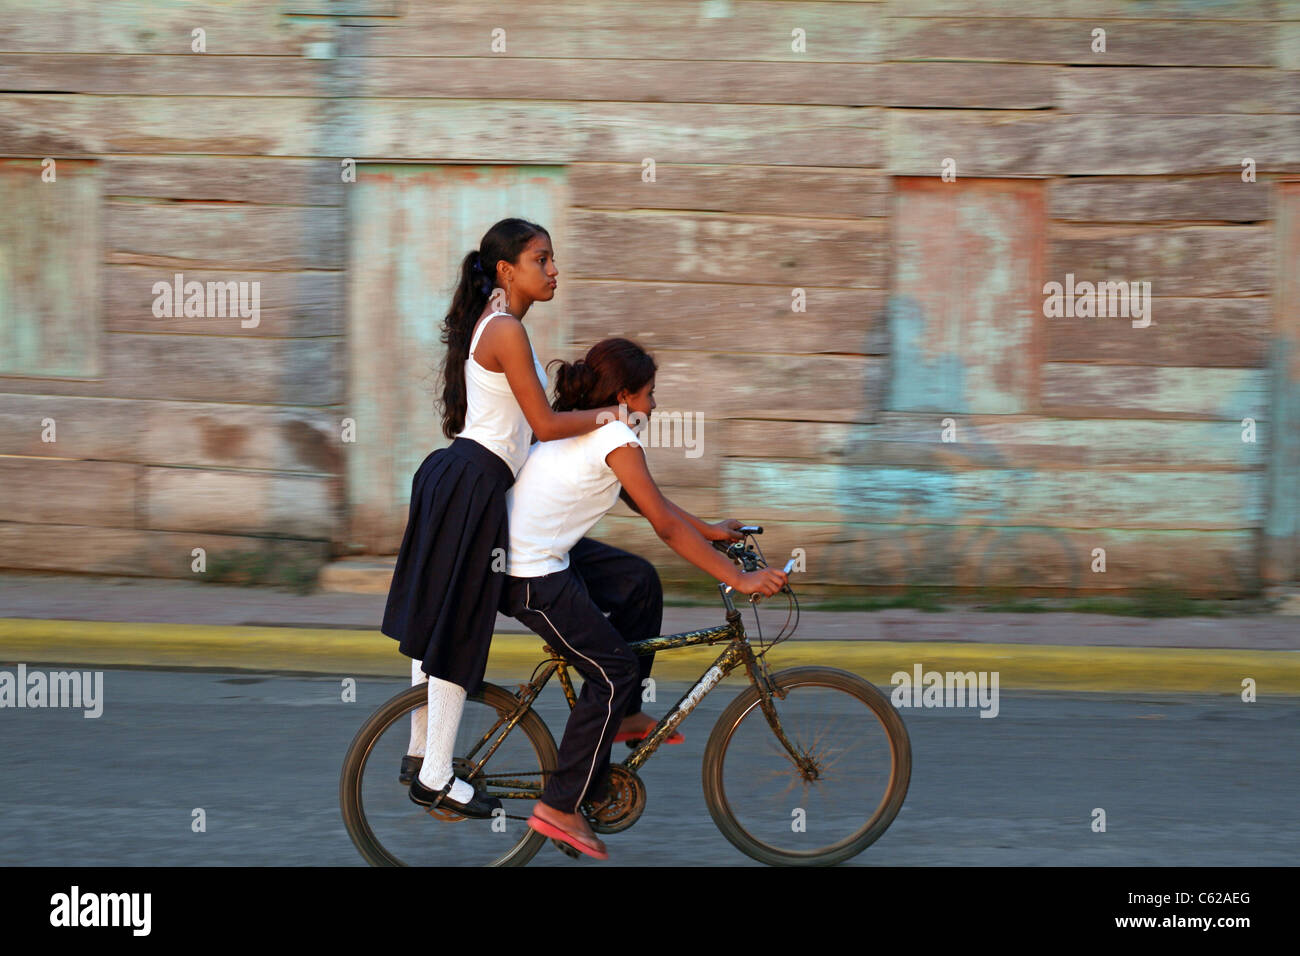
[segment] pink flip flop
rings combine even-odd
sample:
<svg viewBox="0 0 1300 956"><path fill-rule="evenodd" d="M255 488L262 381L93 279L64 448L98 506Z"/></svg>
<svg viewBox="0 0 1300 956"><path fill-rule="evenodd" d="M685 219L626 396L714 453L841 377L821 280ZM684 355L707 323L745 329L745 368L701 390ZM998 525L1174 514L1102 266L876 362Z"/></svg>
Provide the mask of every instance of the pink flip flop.
<svg viewBox="0 0 1300 956"><path fill-rule="evenodd" d="M614 743L625 742L635 742L643 740L653 732L654 728L652 727L645 731L620 732L615 735L614 739ZM674 731L664 742L665 744L672 745L684 743L684 736L678 731Z"/></svg>
<svg viewBox="0 0 1300 956"><path fill-rule="evenodd" d="M608 852L600 851L580 838L532 814L526 824L532 829L546 836L563 842L584 854L599 860L608 860Z"/></svg>

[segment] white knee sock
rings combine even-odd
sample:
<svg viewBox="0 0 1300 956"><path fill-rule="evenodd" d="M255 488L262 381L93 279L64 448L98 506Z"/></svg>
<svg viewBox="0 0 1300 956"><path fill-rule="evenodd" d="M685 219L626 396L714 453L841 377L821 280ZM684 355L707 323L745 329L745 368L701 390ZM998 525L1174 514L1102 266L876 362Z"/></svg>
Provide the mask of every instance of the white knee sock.
<svg viewBox="0 0 1300 956"><path fill-rule="evenodd" d="M411 729L410 740L407 752L408 755L423 757L426 749L427 719L427 707L422 706L411 713ZM428 676L422 671L422 661L412 658L411 665L411 680L413 686L427 682Z"/></svg>
<svg viewBox="0 0 1300 956"><path fill-rule="evenodd" d="M465 690L456 684L430 676L428 682L426 746L425 757L419 776L420 782L426 787L436 790L444 786L452 776L452 760L457 732L466 696ZM460 803L467 803L474 795L474 789L463 780L457 779L449 792L450 798Z"/></svg>

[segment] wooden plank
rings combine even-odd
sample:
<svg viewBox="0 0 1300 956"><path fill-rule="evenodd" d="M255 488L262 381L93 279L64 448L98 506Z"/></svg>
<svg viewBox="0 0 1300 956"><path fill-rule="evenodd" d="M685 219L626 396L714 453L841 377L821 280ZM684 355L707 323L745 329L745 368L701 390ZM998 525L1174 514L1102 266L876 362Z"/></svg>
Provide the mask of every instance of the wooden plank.
<svg viewBox="0 0 1300 956"><path fill-rule="evenodd" d="M663 494L671 501L686 511L708 521L716 520L711 516L720 513L720 496L717 488L673 485L661 479L665 477L657 473L651 464L651 473ZM611 512L630 517L640 517L619 499L613 507Z"/></svg>
<svg viewBox="0 0 1300 956"><path fill-rule="evenodd" d="M879 413L884 385L884 359L820 356L811 357L770 354L667 352L657 353L656 399L665 406L703 414L709 427L715 419L733 417L781 419L795 418L807 421L870 421Z"/></svg>
<svg viewBox="0 0 1300 956"><path fill-rule="evenodd" d="M943 525L1139 528L1216 530L1258 527L1263 517L1263 479L1257 472L1155 472L1007 469L936 470L906 467L855 467L764 459L727 458L720 481L725 506L759 508L773 520L806 520Z"/></svg>
<svg viewBox="0 0 1300 956"><path fill-rule="evenodd" d="M225 534L276 535L301 539L331 540L339 529L338 508L342 482L336 478L180 468L144 467L141 476L141 526L152 530L213 532Z"/></svg>
<svg viewBox="0 0 1300 956"><path fill-rule="evenodd" d="M573 205L589 209L666 209L724 213L855 219L889 217L892 213L893 187L890 178L869 170L737 165L710 166L657 163L654 183L642 182L643 166L638 163L576 163L569 169Z"/></svg>
<svg viewBox="0 0 1300 956"><path fill-rule="evenodd" d="M632 103L628 104L470 100L436 101L375 99L338 101L329 106L336 117L329 149L337 155L430 161L497 161L506 145L512 162L527 164L586 162L641 162L648 157L659 163L877 167L885 159L882 117L875 111L846 107ZM282 151L279 143L271 140L265 148L249 151L265 154ZM297 155L321 151L321 143ZM800 144L792 153L790 143Z"/></svg>
<svg viewBox="0 0 1300 956"><path fill-rule="evenodd" d="M726 457L799 460L842 465L916 466L930 469L985 468L1078 468L1150 471L1259 470L1269 459L1269 428L1257 427L1255 442L1243 442L1240 422L1047 419L1035 416L945 416L886 412L872 425L800 422L773 422L733 419L724 423L720 453ZM951 418L953 442L944 441L945 418Z"/></svg>
<svg viewBox="0 0 1300 956"><path fill-rule="evenodd" d="M302 272L218 271L184 268L183 283L198 282L206 291L208 282L221 284L247 282L248 304L252 304L252 283L257 282L258 324L245 328L238 307L238 291L227 300L237 306L225 309L226 316L190 317L154 316L154 283L162 282L174 287L175 271L157 266L113 265L104 267L104 282L106 289L104 327L111 331L128 331L236 335L245 334L256 337L281 337L341 335L346 331L343 310L345 272Z"/></svg>
<svg viewBox="0 0 1300 956"><path fill-rule="evenodd" d="M341 442L341 421L347 411L189 401L162 401L0 393L0 455L50 456L155 465L273 470L278 472L332 475L342 472L341 456L349 447ZM42 442L43 420L53 419L56 442Z"/></svg>
<svg viewBox="0 0 1300 956"><path fill-rule="evenodd" d="M97 263L101 240L100 176L96 164L65 160L52 168L57 178L51 182L42 181L42 164L35 160L0 160L0 238L0 374L82 378L100 373L99 278Z"/></svg>
<svg viewBox="0 0 1300 956"><path fill-rule="evenodd" d="M900 180L900 195L893 237L896 252L895 284L889 307L891 350L887 407L894 410L1000 413L1019 413L1031 407L1037 390L1036 375L1041 346L1037 330L1042 298L1040 280L1045 217L1042 184L1031 182L993 182L977 180L944 183L936 179Z"/></svg>
<svg viewBox="0 0 1300 956"><path fill-rule="evenodd" d="M977 176L1146 175L1210 172L1240 174L1242 156L1254 157L1261 172L1300 169L1300 117L1235 114L1181 116L1160 114L1134 116L1102 114L1069 115L1038 111L1023 115L1001 111L891 110L888 117L889 169L893 174L939 176L944 157L955 158L958 178Z"/></svg>
<svg viewBox="0 0 1300 956"><path fill-rule="evenodd" d="M1050 318L1044 320L1045 354L1048 361L1098 362L1138 366L1142 365L1264 368L1268 363L1273 307L1268 298L1151 298L1151 325L1146 328L1134 328L1130 317L1082 318Z"/></svg>
<svg viewBox="0 0 1300 956"><path fill-rule="evenodd" d="M16 458L0 457L0 486L5 489L0 498L0 521L19 521L38 524L88 524L97 526L130 528L135 526L137 466L115 462L62 460L50 458ZM46 443L43 451L48 455L54 452L54 446Z"/></svg>
<svg viewBox="0 0 1300 956"><path fill-rule="evenodd" d="M1142 68L1115 67L1106 69L1073 68L1056 71L1056 107L1070 113L1106 112L1130 115L1148 113L1165 114L1296 113L1300 107L1289 95L1290 78L1284 73L1254 69Z"/></svg>
<svg viewBox="0 0 1300 956"><path fill-rule="evenodd" d="M324 542L188 532L167 532L82 526L0 522L0 568L192 579L200 577L192 569L192 548L205 548L210 572L220 561L261 554L271 566L321 566L329 559L330 544Z"/></svg>
<svg viewBox="0 0 1300 956"><path fill-rule="evenodd" d="M281 12L286 16L296 16L305 15L344 16L350 18L373 17L402 17L407 9L410 0L289 0L282 5Z"/></svg>
<svg viewBox="0 0 1300 956"><path fill-rule="evenodd" d="M933 59L1075 64L1090 66L1274 66L1276 34L1271 25L1258 23L1245 30L1237 23L1202 20L1137 21L1106 19L1092 15L1080 20L1030 19L1019 13L1016 18L977 19L891 18L888 24L888 60ZM1106 52L1092 52L1094 28L1106 30Z"/></svg>
<svg viewBox="0 0 1300 956"><path fill-rule="evenodd" d="M186 336L182 344L173 334L111 333L106 336L107 373L101 383L75 382L59 389L67 394L179 400L244 402L299 405L325 405L343 402L343 383L340 375L343 347L342 338L328 337L284 340L195 335Z"/></svg>
<svg viewBox="0 0 1300 956"><path fill-rule="evenodd" d="M37 456L129 462L137 460L135 446L141 437L140 406L131 400L82 398L44 394L16 394L10 391L12 380L3 380L4 393L0 393L0 455ZM48 426L47 419L54 424L54 442L44 442L42 436Z"/></svg>
<svg viewBox="0 0 1300 956"><path fill-rule="evenodd" d="M332 111L329 100L320 98L270 97L180 97L124 96L95 100L97 114L90 121L104 124L105 153L198 153L249 156L278 156L348 155L323 146L322 135L333 128L328 119Z"/></svg>
<svg viewBox="0 0 1300 956"><path fill-rule="evenodd" d="M958 526L892 525L838 522L777 521L758 507L733 516L765 526L760 542L771 565L781 565L802 547L806 569L791 576L792 588L806 600L808 587L849 587L856 595L875 588L931 587L949 589L1011 588L1028 593L1120 592L1141 587L1167 587L1204 595L1238 596L1258 592L1255 531L1181 531ZM664 581L706 590L712 579L663 545L644 519L608 515L592 531L590 536L648 558ZM1094 547L1106 550L1106 573L1092 572ZM763 622L784 620L783 601L774 604Z"/></svg>
<svg viewBox="0 0 1300 956"><path fill-rule="evenodd" d="M561 272L568 293L567 306L572 323L571 355L580 356L597 341L610 337L632 338L652 353L659 349L750 352L772 352L776 343L787 354L885 355L889 346L885 311L888 294L885 290L805 288L803 312L792 312L792 289L753 284L638 282L581 279L568 282Z"/></svg>
<svg viewBox="0 0 1300 956"><path fill-rule="evenodd" d="M0 139L10 155L86 157L110 153L196 153L264 157L271 156L350 155L350 151L337 151L323 142L337 127L322 121L334 108L327 99L282 97L120 96L89 98L75 94L0 93ZM339 129L339 146L353 141L346 131Z"/></svg>
<svg viewBox="0 0 1300 956"><path fill-rule="evenodd" d="M326 20L282 17L279 4L243 3L194 3L183 0L120 0L111 4L89 0L63 0L55 14L49 4L34 0L6 0L4 17L0 24L0 52L97 53L163 54L192 57L228 55L301 55L308 44L328 41L333 35L332 25ZM192 53L192 30L202 28L206 34L206 54Z"/></svg>
<svg viewBox="0 0 1300 956"><path fill-rule="evenodd" d="M1277 24L1278 38L1278 45L1276 65L1279 69L1290 71L1300 70L1300 23L1292 18L1290 21Z"/></svg>
<svg viewBox="0 0 1300 956"><path fill-rule="evenodd" d="M702 516L711 514L718 509L717 486L725 422L669 407L664 403L643 429L643 438L647 443L646 454L649 471L662 490L676 502L679 495L693 496L694 506L682 506Z"/></svg>
<svg viewBox="0 0 1300 956"><path fill-rule="evenodd" d="M1275 320L1271 357L1274 452L1269 461L1267 479L1269 505L1261 549L1261 574L1269 584L1289 584L1300 580L1300 280L1295 265L1300 259L1300 183L1293 182L1277 185L1278 213L1276 226L1278 253L1275 277Z"/></svg>
<svg viewBox="0 0 1300 956"><path fill-rule="evenodd" d="M1255 222L1272 218L1270 207L1270 190L1267 182L1243 183L1238 175L1173 179L1095 178L1083 177L1052 180L1048 186L1048 210L1050 219L1097 223L1108 222L1181 221Z"/></svg>
<svg viewBox="0 0 1300 956"><path fill-rule="evenodd" d="M1266 226L1193 226L1171 227L1065 225L1056 224L1049 231L1046 279L1066 285L1068 272L1074 274L1074 282L1149 281L1151 296L1199 297L1225 294L1267 295L1272 287L1273 234ZM1232 256L1224 256L1225 249L1233 250Z"/></svg>
<svg viewBox="0 0 1300 956"><path fill-rule="evenodd" d="M1139 20L1185 18L1199 20L1274 20L1282 17L1280 0L1154 0L1038 0L1033 6L1033 17L1047 19L1067 18L1110 17ZM1026 9L1022 0L889 0L888 13L889 17L973 17L1025 17Z"/></svg>
<svg viewBox="0 0 1300 956"><path fill-rule="evenodd" d="M400 21L343 31L342 56L437 56L564 57L584 59L655 59L689 61L812 61L866 63L882 60L882 11L879 4L800 3L795 16L787 3L755 0L731 4L701 4L688 0L660 0L651 18L635 4L593 4L580 0L556 0L544 8L525 4L511 8L508 22L472 0L444 0L436 5L412 4ZM493 54L494 27L505 27L506 52ZM792 50L792 28L806 31L806 51Z"/></svg>
<svg viewBox="0 0 1300 956"><path fill-rule="evenodd" d="M998 63L898 62L881 66L880 92L861 102L897 107L909 107L1001 109L1047 109L1056 106L1057 94L1056 68L1042 66ZM868 92L875 93L876 87L871 87Z"/></svg>
<svg viewBox="0 0 1300 956"><path fill-rule="evenodd" d="M543 58L532 56L451 55L447 56L346 56L332 63L335 80L353 96L402 97L452 99L535 99L541 89L547 99L581 101L696 103L768 103L855 106L879 101L884 79L883 66L855 63L797 62L792 63L694 60L685 71L680 61L659 59Z"/></svg>
<svg viewBox="0 0 1300 956"><path fill-rule="evenodd" d="M362 159L475 162L500 160L506 142L511 162L548 164L581 161L641 162L649 156L659 163L876 167L885 163L883 119L877 111L835 106L569 102L509 100L326 99L301 97L113 96L88 102L75 94L0 94L0 136L12 156L186 153L267 157L329 155Z"/></svg>
<svg viewBox="0 0 1300 956"><path fill-rule="evenodd" d="M157 281L169 281L177 267L264 270L341 269L345 266L344 221L340 210L310 207L209 204L147 204L118 202L105 205L105 259L108 263L157 267Z"/></svg>
<svg viewBox="0 0 1300 956"><path fill-rule="evenodd" d="M884 289L888 281L887 223L786 218L778 220L756 217L678 213L672 216L580 210L573 212L574 248L568 254L574 278L612 278L663 281L747 283L758 277L781 288L787 301L794 287L829 286ZM737 262L745 263L744 271L737 271Z"/></svg>
<svg viewBox="0 0 1300 956"><path fill-rule="evenodd" d="M1082 592L1122 592L1143 587L1166 588L1201 595L1240 596L1258 591L1252 531L1171 531L1013 527L1006 528L898 526L838 524L823 528L797 523L771 527L776 534L764 544L765 553L788 555L793 547L804 547L808 570L794 577L796 593L801 584L903 588L1012 589L1018 593L1075 594ZM1106 572L1092 571L1095 548L1105 549Z"/></svg>
<svg viewBox="0 0 1300 956"><path fill-rule="evenodd" d="M149 198L290 205L342 206L348 184L342 182L339 162L333 159L296 159L241 157L146 157L112 156L102 159L105 197L110 199Z"/></svg>
<svg viewBox="0 0 1300 956"><path fill-rule="evenodd" d="M583 101L702 103L767 103L856 106L861 104L1016 109L1050 108L1054 103L1056 87L1053 68L1002 64L931 63L850 64L818 62L782 63L727 60L693 62L689 70L682 70L680 62L651 59L544 59L528 57L454 56L441 57L344 57L336 63L336 79L355 96L479 99L530 99L541 88L549 99ZM214 92L193 81L193 92ZM305 71L302 86L316 81ZM256 93L257 87L232 91Z"/></svg>
<svg viewBox="0 0 1300 956"><path fill-rule="evenodd" d="M1262 370L1107 366L1046 362L1042 369L1042 411L1047 414L1086 417L1173 417L1211 419L1238 422L1248 417L1265 422L1271 415L1268 374Z"/></svg>
<svg viewBox="0 0 1300 956"><path fill-rule="evenodd" d="M299 56L271 56L189 55L182 68L178 68L179 57L155 55L102 55L59 52L0 54L0 90L90 94L264 96L273 89L283 96L325 96L331 94L331 61Z"/></svg>
<svg viewBox="0 0 1300 956"><path fill-rule="evenodd" d="M105 131L90 122L92 104L84 96L51 94L0 94L0 139L8 156L52 157L93 159L106 151Z"/></svg>

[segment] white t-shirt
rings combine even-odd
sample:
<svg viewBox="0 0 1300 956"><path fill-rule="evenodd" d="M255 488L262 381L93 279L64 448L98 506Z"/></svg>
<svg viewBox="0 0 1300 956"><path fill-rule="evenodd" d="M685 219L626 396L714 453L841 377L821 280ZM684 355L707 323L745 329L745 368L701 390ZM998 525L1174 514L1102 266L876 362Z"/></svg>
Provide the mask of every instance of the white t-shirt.
<svg viewBox="0 0 1300 956"><path fill-rule="evenodd" d="M622 486L604 458L614 449L629 443L645 445L628 425L615 419L584 435L533 444L526 461L506 495L509 527L509 546L506 573L515 577L535 577L563 570L569 566L569 551L614 504Z"/></svg>

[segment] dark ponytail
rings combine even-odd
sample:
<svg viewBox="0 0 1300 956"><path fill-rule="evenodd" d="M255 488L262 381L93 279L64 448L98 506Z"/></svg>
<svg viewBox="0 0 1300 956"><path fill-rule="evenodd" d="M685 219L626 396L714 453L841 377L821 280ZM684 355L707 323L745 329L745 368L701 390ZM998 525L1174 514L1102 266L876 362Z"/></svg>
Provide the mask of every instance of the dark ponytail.
<svg viewBox="0 0 1300 956"><path fill-rule="evenodd" d="M507 218L495 223L482 238L478 249L465 254L460 264L458 281L449 310L442 325L441 341L446 347L442 364L443 394L438 406L442 420L442 431L449 440L464 428L467 405L465 378L465 365L474 328L497 283L497 264L501 261L517 263L522 252L536 236L549 238L549 233L539 225L519 218Z"/></svg>
<svg viewBox="0 0 1300 956"><path fill-rule="evenodd" d="M621 390L640 391L654 376L658 368L653 359L639 344L624 338L610 338L599 342L590 349L584 358L570 364L557 359L548 364L557 366L555 396L552 407L556 411L585 410L618 404L617 395Z"/></svg>

